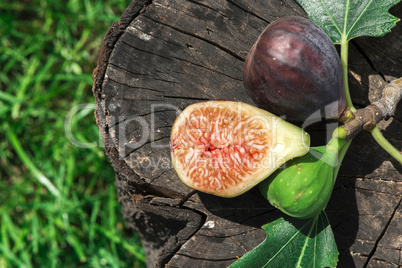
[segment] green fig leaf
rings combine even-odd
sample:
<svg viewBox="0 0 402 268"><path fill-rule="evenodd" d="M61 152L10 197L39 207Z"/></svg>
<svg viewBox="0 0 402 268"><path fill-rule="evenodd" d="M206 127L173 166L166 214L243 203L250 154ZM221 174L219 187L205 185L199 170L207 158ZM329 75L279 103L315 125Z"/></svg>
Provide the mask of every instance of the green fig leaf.
<svg viewBox="0 0 402 268"><path fill-rule="evenodd" d="M296 0L308 14L309 19L318 25L324 30L334 43L339 44L341 40L348 41L359 36L373 36L375 37L382 36L389 32L399 19L387 12L391 7L401 0L345 0L341 1L337 0Z"/></svg>
<svg viewBox="0 0 402 268"><path fill-rule="evenodd" d="M336 267L338 259L338 252L333 233L327 217L323 210L320 214L313 218L306 220L295 219L295 218L282 217L261 227L268 233L266 239L258 246L244 255L238 260L230 266L230 268L247 267L260 268L258 267L280 268L287 267L291 268L304 267L314 268L329 267Z"/></svg>

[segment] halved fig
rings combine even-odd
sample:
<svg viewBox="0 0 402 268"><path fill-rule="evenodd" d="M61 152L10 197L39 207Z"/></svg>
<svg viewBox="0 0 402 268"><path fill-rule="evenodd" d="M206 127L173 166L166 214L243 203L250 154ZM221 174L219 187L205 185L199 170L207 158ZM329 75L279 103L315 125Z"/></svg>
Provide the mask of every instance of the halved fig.
<svg viewBox="0 0 402 268"><path fill-rule="evenodd" d="M173 124L171 135L171 154L173 166L182 182L188 186L200 191L223 197L235 197L247 191L266 178L288 160L306 154L309 148L310 140L309 135L301 129L266 111L241 102L231 101L208 101L191 105L184 109Z"/></svg>

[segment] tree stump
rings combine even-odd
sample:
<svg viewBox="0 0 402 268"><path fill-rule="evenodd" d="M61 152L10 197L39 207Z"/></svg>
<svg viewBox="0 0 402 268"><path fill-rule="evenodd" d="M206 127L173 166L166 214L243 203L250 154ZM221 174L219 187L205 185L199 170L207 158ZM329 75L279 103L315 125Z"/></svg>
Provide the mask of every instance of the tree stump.
<svg viewBox="0 0 402 268"><path fill-rule="evenodd" d="M307 17L304 12L293 0L235 0L135 0L127 8L119 21L111 26L105 37L101 53L93 77L93 92L96 99L96 118L107 154L116 172L116 184L125 219L141 235L149 267L226 267L264 240L266 234L260 227L281 214L254 189L236 198L227 199L201 193L187 187L180 182L170 162L169 138L171 127L178 113L187 106L198 101L218 99L237 100L253 104L242 85L242 67L249 49L266 26L279 17L293 15ZM377 145L369 133L361 133L353 142L341 168L331 200L326 210L333 229L340 254L338 267L400 267L402 263L402 209L401 205L402 189L401 166ZM402 74L402 23L399 22L392 32L381 38L359 38L349 44L350 82L352 98L357 107L363 107L380 98L383 85ZM402 111L400 106L396 114L380 124L384 136L397 147L401 149ZM402 3L390 9L392 14L402 18ZM311 130L321 135L328 132L329 124Z"/></svg>

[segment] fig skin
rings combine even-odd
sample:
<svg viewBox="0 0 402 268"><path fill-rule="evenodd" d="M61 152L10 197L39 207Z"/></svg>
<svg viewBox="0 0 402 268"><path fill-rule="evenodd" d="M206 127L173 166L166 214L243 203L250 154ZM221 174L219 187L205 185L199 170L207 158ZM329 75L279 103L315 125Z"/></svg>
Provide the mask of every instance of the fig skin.
<svg viewBox="0 0 402 268"><path fill-rule="evenodd" d="M312 147L308 153L300 157L292 159L286 163L286 168L278 170L271 175L268 179L264 181L259 185L259 189L262 195L274 206L279 209L284 213L292 217L304 219L311 218L319 214L326 207L331 196L340 165L344 155L339 155L341 148L345 148L347 144L346 140L333 138L329 142L326 146Z"/></svg>
<svg viewBox="0 0 402 268"><path fill-rule="evenodd" d="M308 153L301 157L290 160L287 164L286 169L277 171L259 185L260 191L267 200L274 206L286 214L292 217L304 219L312 218L321 212L326 206L332 193L334 182L333 173L334 175L334 167L324 162L317 161L317 157Z"/></svg>
<svg viewBox="0 0 402 268"><path fill-rule="evenodd" d="M245 103L234 101L207 101L190 105L184 109L176 119L172 127L170 144L172 163L177 175L183 183L192 188L203 192L223 197L234 197L244 193L265 179L288 160L305 154L309 151L310 138L308 134L301 129L266 111Z"/></svg>
<svg viewBox="0 0 402 268"><path fill-rule="evenodd" d="M252 47L246 59L243 71L243 80L245 88L252 99L259 107L267 110L292 122L303 122L315 112L321 109L325 109L325 118L338 118L346 107L346 103L344 95L342 77L342 68L339 56L333 43L323 30L310 20L300 17L283 17L268 25Z"/></svg>

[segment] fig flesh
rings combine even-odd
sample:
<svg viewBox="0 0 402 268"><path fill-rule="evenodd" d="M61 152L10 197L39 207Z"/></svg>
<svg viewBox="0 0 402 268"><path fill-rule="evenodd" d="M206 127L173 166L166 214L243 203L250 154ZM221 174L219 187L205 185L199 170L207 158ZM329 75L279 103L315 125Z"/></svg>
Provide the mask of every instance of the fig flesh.
<svg viewBox="0 0 402 268"><path fill-rule="evenodd" d="M223 197L235 197L247 191L266 178L284 163L290 159L306 154L309 148L310 139L308 134L301 129L266 111L241 102L231 101L208 101L194 104L184 109L174 122L171 133L171 153L172 163L181 181L188 186L197 190Z"/></svg>
<svg viewBox="0 0 402 268"><path fill-rule="evenodd" d="M255 103L260 107L280 116L285 116L286 120L294 122L303 122L317 111L325 111L325 118L338 118L346 106L343 88L342 75L342 68L339 56L331 40L322 29L310 20L300 17L283 17L268 25L252 47L246 59L243 71L243 80L245 88Z"/></svg>

